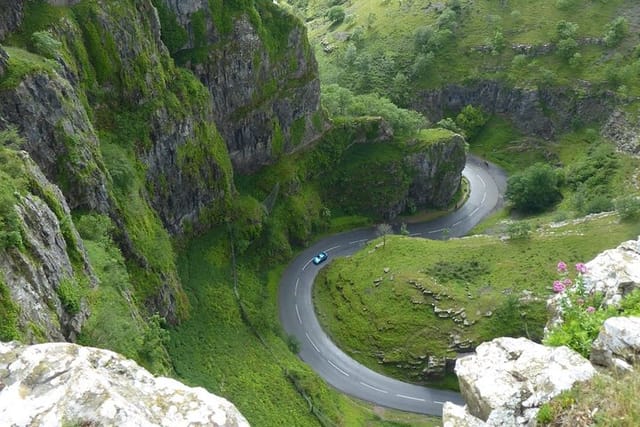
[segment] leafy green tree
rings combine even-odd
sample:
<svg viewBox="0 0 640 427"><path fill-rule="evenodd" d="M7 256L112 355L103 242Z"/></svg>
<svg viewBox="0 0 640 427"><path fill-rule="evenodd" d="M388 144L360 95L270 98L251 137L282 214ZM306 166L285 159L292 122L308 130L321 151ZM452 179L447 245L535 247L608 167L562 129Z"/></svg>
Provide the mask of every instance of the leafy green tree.
<svg viewBox="0 0 640 427"><path fill-rule="evenodd" d="M411 93L409 85L409 80L407 76L401 72L398 72L392 81L390 93L390 97L393 102L398 105L406 105L407 101Z"/></svg>
<svg viewBox="0 0 640 427"><path fill-rule="evenodd" d="M346 15L343 7L341 6L332 6L327 13L327 17L334 25L343 22Z"/></svg>
<svg viewBox="0 0 640 427"><path fill-rule="evenodd" d="M456 117L455 122L458 128L461 129L464 135L468 139L473 138L486 123L488 119L487 115L485 115L481 108L476 108L471 105L466 105Z"/></svg>
<svg viewBox="0 0 640 427"><path fill-rule="evenodd" d="M624 17L618 17L608 25L605 32L604 39L605 43L608 47L612 47L617 45L627 35L628 31L628 20Z"/></svg>
<svg viewBox="0 0 640 427"><path fill-rule="evenodd" d="M525 212L541 212L560 200L562 196L559 190L560 178L558 172L548 165L541 163L536 163L520 173L509 178L506 194L507 199L512 203L515 209Z"/></svg>
<svg viewBox="0 0 640 427"><path fill-rule="evenodd" d="M560 20L556 25L556 32L557 40L561 40L571 38L575 38L577 31L579 27L578 24L563 20Z"/></svg>
<svg viewBox="0 0 640 427"><path fill-rule="evenodd" d="M496 30L490 44L492 50L492 54L498 54L503 52L506 47L506 41L504 35L502 31L498 29L499 30Z"/></svg>

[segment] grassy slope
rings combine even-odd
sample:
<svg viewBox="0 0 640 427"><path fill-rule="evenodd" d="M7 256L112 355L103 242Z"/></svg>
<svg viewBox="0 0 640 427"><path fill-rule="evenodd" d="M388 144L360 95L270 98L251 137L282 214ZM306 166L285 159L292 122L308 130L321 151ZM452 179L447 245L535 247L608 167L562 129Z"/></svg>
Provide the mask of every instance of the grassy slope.
<svg viewBox="0 0 640 427"><path fill-rule="evenodd" d="M633 37L628 37L615 50L600 46L586 46L579 48L583 63L574 67L554 53L542 55L517 66L511 64L516 53L509 48L512 44L540 45L554 41L557 21L564 20L577 23L579 28L574 38L602 37L608 24L617 16L624 15L630 21L632 33L638 22L638 6L632 0L592 1L573 1L574 6L560 9L553 0L542 1L514 0L507 2L473 1L460 0L462 7L456 19L455 38L436 53L434 65L425 73L413 79L421 87L436 87L447 83L480 77L505 78L520 86L536 84L542 69L553 70L556 83L573 83L580 79L598 83L606 81L608 69L615 68L620 60L613 53L628 55L636 45ZM343 71L342 58L349 42L342 34L363 34L363 42L357 42L359 57L366 54L392 59L394 72L410 73L409 69L416 57L413 49L415 28L436 24L440 12L433 1L423 0L403 2L376 2L358 0L344 4L347 17L342 24L332 26L325 16L326 8L324 0L311 0L305 13L309 20L310 36L316 44L321 40L331 44L333 50L326 54L320 47L316 51L324 82L345 82L350 79ZM475 48L488 45L497 29L503 33L507 48L499 54L478 52ZM640 80L633 76L625 85L634 94L640 90ZM628 63L634 58L630 56L622 61Z"/></svg>
<svg viewBox="0 0 640 427"><path fill-rule="evenodd" d="M449 334L455 333L476 343L510 331L509 327L501 324L499 319L483 317L487 311L497 312L507 295L521 296L523 289L542 299L528 308L524 328L533 336L539 337L546 317L543 300L550 294L550 286L555 276L555 263L561 259L570 262L587 261L600 251L615 246L621 241L636 236L640 230L640 224L619 223L616 217L610 216L554 229L544 227L537 231L530 240L503 243L498 237L483 236L445 241L433 241L403 237L387 239L386 248L372 250L372 246L349 258L335 260L320 274L315 287L315 300L320 320L339 345L355 358L373 369L414 381L421 380L416 372L405 367L398 369L397 364L406 365L408 361L416 362L420 355L448 354ZM467 319L478 323L464 328L450 319L440 319L433 313L432 302L442 309L466 308ZM440 302L425 296L409 282L414 279L433 292L447 295ZM373 281L379 278L384 279L378 286ZM384 267L391 268L389 273L382 272ZM379 364L383 358L387 363Z"/></svg>

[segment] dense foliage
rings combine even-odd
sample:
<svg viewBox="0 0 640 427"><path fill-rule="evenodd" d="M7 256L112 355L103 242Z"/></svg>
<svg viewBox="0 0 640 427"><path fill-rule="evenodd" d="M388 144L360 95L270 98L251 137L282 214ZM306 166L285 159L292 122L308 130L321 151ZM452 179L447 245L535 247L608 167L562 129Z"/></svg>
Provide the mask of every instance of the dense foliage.
<svg viewBox="0 0 640 427"><path fill-rule="evenodd" d="M515 208L524 212L540 212L548 208L561 199L561 195L559 187L560 179L558 172L550 166L546 164L538 163L528 168L521 173L511 176L508 181L508 186L506 194L507 199L512 203Z"/></svg>

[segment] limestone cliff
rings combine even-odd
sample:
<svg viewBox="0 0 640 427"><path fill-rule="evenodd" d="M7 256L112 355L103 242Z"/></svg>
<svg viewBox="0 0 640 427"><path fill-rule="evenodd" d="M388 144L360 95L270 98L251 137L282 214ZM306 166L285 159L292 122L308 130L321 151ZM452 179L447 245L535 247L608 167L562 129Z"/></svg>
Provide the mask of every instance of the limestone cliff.
<svg viewBox="0 0 640 427"><path fill-rule="evenodd" d="M495 114L507 117L516 129L527 135L533 135L545 138L549 138L576 125L576 120L586 123L606 121L615 109L615 97L612 93L596 91L592 88L584 88L584 94L575 89L563 87L555 88L551 87L527 88L513 87L499 81L479 81L466 85L447 85L438 89L419 93L415 98L412 107L424 113L431 121L439 121L448 112L457 112L467 105L479 106L488 114Z"/></svg>
<svg viewBox="0 0 640 427"><path fill-rule="evenodd" d="M155 377L132 361L110 351L59 343L25 346L13 343L0 343L0 419L4 425L22 426L75 425L164 426L196 426L241 427L250 425L233 404L200 388L192 388L170 378Z"/></svg>
<svg viewBox="0 0 640 427"><path fill-rule="evenodd" d="M11 176L1 173L5 185L10 184L14 192L12 201L6 197L2 198L3 208L0 214L0 223L5 224L0 241L0 287L6 288L0 304L4 315L0 334L1 338L20 338L27 342L75 340L89 314L87 303L82 296L82 287L88 288L97 285L97 280L90 266L81 240L73 224L66 201L59 189L48 181L26 152L14 152L0 147L0 156L11 172ZM14 315L7 316L13 306L17 306Z"/></svg>
<svg viewBox="0 0 640 427"><path fill-rule="evenodd" d="M183 39L170 39L174 57L192 70L211 92L215 121L227 144L234 169L241 171L253 171L265 164L271 163L283 153L288 153L317 139L326 126L324 115L320 108L320 92L317 65L306 36L306 31L301 22L270 1L249 1L242 7L224 2L157 0L163 22L165 40L178 31L173 25L178 25L185 35Z"/></svg>
<svg viewBox="0 0 640 427"><path fill-rule="evenodd" d="M405 160L415 172L409 189L408 198L417 206L443 208L449 204L460 186L460 177L466 161L464 138L457 134L449 134L430 143L423 148L408 155Z"/></svg>
<svg viewBox="0 0 640 427"><path fill-rule="evenodd" d="M9 0L0 0L0 15L3 19L0 19L0 42L5 38L7 34L15 30L19 26L22 21L23 15L23 1Z"/></svg>

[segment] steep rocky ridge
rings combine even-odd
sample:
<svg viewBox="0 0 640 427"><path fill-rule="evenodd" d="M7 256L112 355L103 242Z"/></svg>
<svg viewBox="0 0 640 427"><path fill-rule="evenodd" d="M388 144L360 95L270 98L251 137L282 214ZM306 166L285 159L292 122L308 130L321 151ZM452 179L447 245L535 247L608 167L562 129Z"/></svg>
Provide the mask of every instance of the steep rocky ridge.
<svg viewBox="0 0 640 427"><path fill-rule="evenodd" d="M460 187L460 177L466 161L464 140L460 135L452 134L448 137L430 144L424 149L407 156L406 160L415 173L411 182L408 195L414 204L419 207L446 207Z"/></svg>
<svg viewBox="0 0 640 427"><path fill-rule="evenodd" d="M0 344L0 419L9 425L18 426L51 425L188 426L216 426L241 427L250 425L233 404L200 388L192 388L170 378L155 377L132 361L109 351L63 343L27 346L13 342Z"/></svg>
<svg viewBox="0 0 640 427"><path fill-rule="evenodd" d="M2 154L3 161L14 164L13 179L30 181L28 187L15 188L14 206L5 206L5 209L13 209L16 215L19 238L0 246L0 284L7 287L11 300L20 307L11 325L5 324L3 334L16 338L21 337L25 342L74 340L81 330L82 324L89 314L87 305L78 288L96 286L98 281L93 273L80 238L73 224L66 201L59 189L48 181L26 152L10 153L5 150ZM6 222L8 218L6 213L2 219Z"/></svg>
<svg viewBox="0 0 640 427"><path fill-rule="evenodd" d="M416 96L412 107L422 112L432 121L438 121L451 112L457 113L466 105L481 107L487 114L497 114L507 117L516 128L524 134L550 138L576 124L606 121L614 111L616 100L613 93L596 90L590 87L579 89L564 87L519 88L497 81L486 80L463 85L452 84L432 91L423 91Z"/></svg>
<svg viewBox="0 0 640 427"><path fill-rule="evenodd" d="M157 5L169 9L173 14L165 14L184 28L187 35L182 45L176 47L175 56L195 73L211 93L216 123L227 144L234 169L241 171L252 171L275 160L283 153L288 153L317 139L327 125L320 107L320 92L317 65L307 40L305 27L295 18L269 2L252 2L241 10L236 6L224 4L211 8L210 2L195 1L185 2L158 0ZM162 23L168 28L171 21Z"/></svg>
<svg viewBox="0 0 640 427"><path fill-rule="evenodd" d="M0 42L5 38L7 34L15 30L20 24L22 22L24 5L22 0L0 0Z"/></svg>
<svg viewBox="0 0 640 427"><path fill-rule="evenodd" d="M107 189L107 179L99 150L99 142L88 115L75 90L68 81L52 70L51 73L41 72L26 76L18 85L7 90L1 90L0 117L5 124L15 126L25 138L25 144L21 147L27 151L42 170L49 180L60 184L72 209L84 209L105 213L110 210L110 202Z"/></svg>

